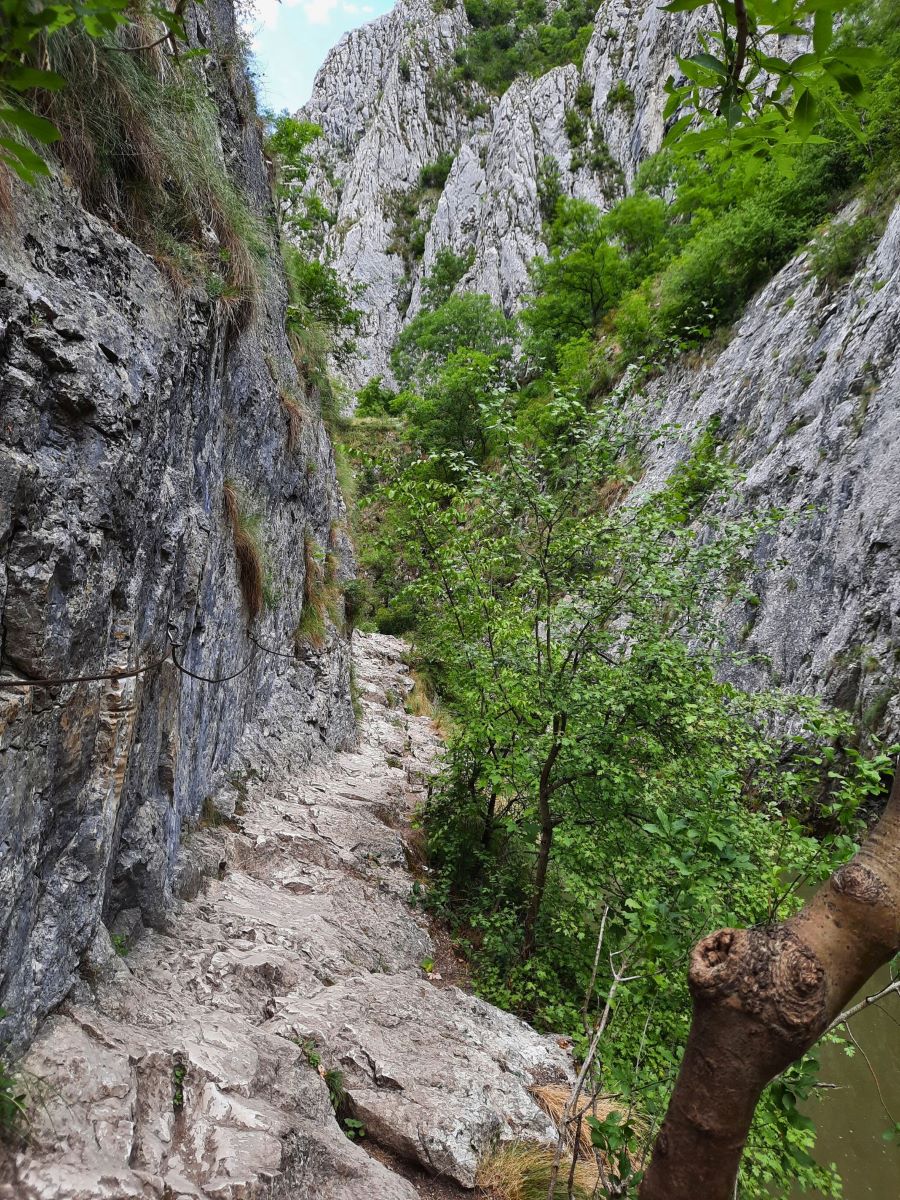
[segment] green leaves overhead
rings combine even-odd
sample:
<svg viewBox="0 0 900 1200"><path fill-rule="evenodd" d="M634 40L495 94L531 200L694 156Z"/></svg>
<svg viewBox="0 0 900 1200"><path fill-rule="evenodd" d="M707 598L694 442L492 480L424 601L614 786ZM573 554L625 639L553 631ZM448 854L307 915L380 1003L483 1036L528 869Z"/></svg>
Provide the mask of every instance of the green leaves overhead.
<svg viewBox="0 0 900 1200"><path fill-rule="evenodd" d="M864 136L857 109L866 101L866 77L880 62L879 54L872 48L846 45L835 37L835 16L848 8L848 0L673 0L664 11L681 12L709 9L717 27L700 33L702 51L677 59L681 80L669 77L665 89L669 98L663 111L666 119L675 118L665 142L682 154L703 153L724 145L731 153L747 153L759 157L772 157L790 170L788 151L810 138L823 111L832 110L860 139ZM768 52L774 40L797 37L811 38L811 48L790 59Z"/></svg>

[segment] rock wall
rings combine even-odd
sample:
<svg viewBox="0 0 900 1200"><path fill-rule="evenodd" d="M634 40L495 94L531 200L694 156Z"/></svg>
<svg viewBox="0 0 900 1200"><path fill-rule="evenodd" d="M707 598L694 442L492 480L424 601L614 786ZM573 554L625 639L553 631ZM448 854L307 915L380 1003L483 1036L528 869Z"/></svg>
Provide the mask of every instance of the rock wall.
<svg viewBox="0 0 900 1200"><path fill-rule="evenodd" d="M782 684L849 710L862 729L891 741L900 740L900 504L896 483L897 448L900 442L900 206L896 207L877 248L846 283L829 288L812 274L806 253L795 258L761 291L735 327L728 346L699 367L683 363L653 382L633 404L650 426L672 425L676 430L651 452L644 488L661 484L711 418L719 419L719 433L746 474L733 508L776 505L787 514L778 531L758 544L752 587L756 600L731 606L727 615L733 645L756 659L736 676L744 685Z"/></svg>
<svg viewBox="0 0 900 1200"><path fill-rule="evenodd" d="M0 231L0 677L21 680L107 674L155 665L137 675L54 687L0 688L0 1000L8 1015L0 1024L0 1044L23 1045L42 1016L64 998L101 920L112 923L123 910L161 926L173 895L191 872L179 849L247 725L265 703L277 677L291 684L282 694L304 714L307 755L321 742L342 746L353 738L346 643L333 632L326 650L293 658L293 636L303 603L305 536L345 557L344 512L328 437L312 411L292 449L278 391L297 380L282 328L286 293L273 243L268 281L255 318L241 329L206 294L178 288L135 244L83 208L73 190L56 178L39 189L15 188L13 217ZM260 215L273 218L269 186L246 78L233 65L235 31L230 0L210 0L196 12L193 38L212 49L202 69L222 116L222 151L231 174L246 190ZM226 480L238 486L244 508L258 518L270 601L250 637L223 497ZM235 676L222 683L203 683L173 665L170 642L194 677Z"/></svg>
<svg viewBox="0 0 900 1200"><path fill-rule="evenodd" d="M644 158L658 149L663 137L664 83L677 70L676 55L692 52L702 15L663 13L655 0L609 0L600 7L581 72L573 64L556 68L538 78L522 77L499 100L475 85L450 82L454 54L471 31L461 0L437 14L431 0L399 0L390 13L345 36L330 53L317 76L312 98L299 115L321 125L325 134L316 147L319 159L307 185L336 217L322 242L322 252L348 284L362 288L358 303L364 315L363 335L346 375L355 388L376 374L390 378L389 354L400 328L419 310L421 285L444 248L473 260L457 289L486 293L509 314L516 311L528 289L530 263L546 251L540 200L541 170L551 159L558 169L561 193L586 199L605 209L623 194ZM456 159L435 207L423 202L419 212L429 228L422 256L410 263L397 251L393 213L396 195L415 189L421 168L448 150ZM565 128L566 114L577 112L584 126L584 142L575 146Z"/></svg>

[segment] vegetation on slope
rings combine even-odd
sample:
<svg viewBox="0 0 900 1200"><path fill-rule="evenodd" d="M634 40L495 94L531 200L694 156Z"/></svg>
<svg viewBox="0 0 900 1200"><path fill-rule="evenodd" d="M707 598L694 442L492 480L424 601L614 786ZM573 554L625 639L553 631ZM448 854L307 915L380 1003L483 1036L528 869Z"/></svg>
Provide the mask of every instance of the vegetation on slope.
<svg viewBox="0 0 900 1200"><path fill-rule="evenodd" d="M731 523L716 516L738 480L714 424L699 438L689 463L652 499L629 501L646 446L621 416L631 390L677 355L722 335L756 290L811 238L813 266L825 287L845 276L873 242L897 193L900 30L895 11L874 5L841 35L888 48L866 99L866 143L831 109L816 123L817 137L785 141L778 155L738 154L726 140L689 155L667 148L641 170L634 193L605 213L557 194L546 210L549 257L533 267L533 293L516 327L482 296L450 295L428 280L429 307L407 326L394 351L398 392L375 380L359 395L363 420L354 434L364 503L361 550L371 589L369 617L385 630L410 632L450 729L446 761L423 815L434 875L421 900L448 919L470 956L481 993L550 1029L568 1031L582 1052L618 974L622 976L592 1086L654 1121L663 1111L690 1022L684 965L696 937L721 924L768 923L797 910L796 886L823 878L852 852L864 807L883 795L891 756L875 742L863 756L849 717L782 693L750 697L720 681L734 660L711 616L714 598L756 604L746 581L749 551L783 515L763 509ZM742 1197L785 1195L796 1184L838 1195L839 1181L811 1158L815 1129L797 1107L816 1084L816 1061L808 1056L788 1070L764 1093L741 1174ZM622 1158L621 1194L633 1194L642 1152L640 1131L633 1131L632 1153ZM834 216L853 195L862 197L862 214L847 226Z"/></svg>
<svg viewBox="0 0 900 1200"><path fill-rule="evenodd" d="M593 23L600 4L591 0L562 0L549 17L545 0L464 0L465 12L473 31L456 55L456 79L477 82L496 94L502 94L519 74L537 76L556 66L571 62L580 66L593 29Z"/></svg>

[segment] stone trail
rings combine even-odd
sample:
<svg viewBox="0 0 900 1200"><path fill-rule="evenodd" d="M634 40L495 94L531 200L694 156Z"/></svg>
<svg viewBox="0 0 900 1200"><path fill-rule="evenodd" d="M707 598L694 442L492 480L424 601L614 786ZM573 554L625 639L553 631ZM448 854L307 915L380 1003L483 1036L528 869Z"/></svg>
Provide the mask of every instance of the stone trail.
<svg viewBox="0 0 900 1200"><path fill-rule="evenodd" d="M419 964L435 954L424 918L413 908L402 828L424 794L439 744L430 720L405 714L402 699L412 685L397 638L356 634L353 648L363 711L360 746L353 753L325 754L296 776L294 762L305 761L309 732L285 682L241 744L238 770L206 808L215 817L190 837L180 901L164 931L141 931L138 921L119 920L112 937L102 926L82 964L82 979L42 1030L23 1064L39 1099L29 1144L0 1177L1 1200L213 1200L415 1200L417 1189L345 1136L331 1108L326 1082L308 1060L313 1043L325 1067L342 1071L347 1113L364 1123L369 1138L395 1157L418 1163L430 1173L472 1188L479 1154L499 1137L555 1138L553 1129L527 1090L535 1079L570 1074L569 1058L556 1041L455 987L435 987Z"/></svg>

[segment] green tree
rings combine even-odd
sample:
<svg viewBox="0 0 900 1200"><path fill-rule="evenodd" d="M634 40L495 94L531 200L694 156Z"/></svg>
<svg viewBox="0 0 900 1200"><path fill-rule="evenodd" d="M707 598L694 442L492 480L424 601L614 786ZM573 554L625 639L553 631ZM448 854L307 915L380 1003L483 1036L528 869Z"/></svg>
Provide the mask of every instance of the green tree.
<svg viewBox="0 0 900 1200"><path fill-rule="evenodd" d="M404 385L414 382L420 389L434 378L449 358L459 350L468 349L487 354L511 354L516 328L515 322L505 317L486 295L466 293L452 296L435 311L422 311L402 331L392 352L391 363L397 379Z"/></svg>
<svg viewBox="0 0 900 1200"><path fill-rule="evenodd" d="M490 433L483 411L484 401L498 380L501 355L491 355L474 349L460 349L451 354L421 395L412 395L406 403L405 414L411 435L432 453L457 452L470 458L483 459L488 452Z"/></svg>
<svg viewBox="0 0 900 1200"><path fill-rule="evenodd" d="M522 317L531 335L529 348L534 356L555 366L557 346L567 340L593 330L622 294L628 278L625 259L620 249L610 241L605 231L601 215L596 207L580 200L559 199L557 214L550 228L549 239L551 251L548 259L535 261L532 268L532 280L535 295Z"/></svg>

